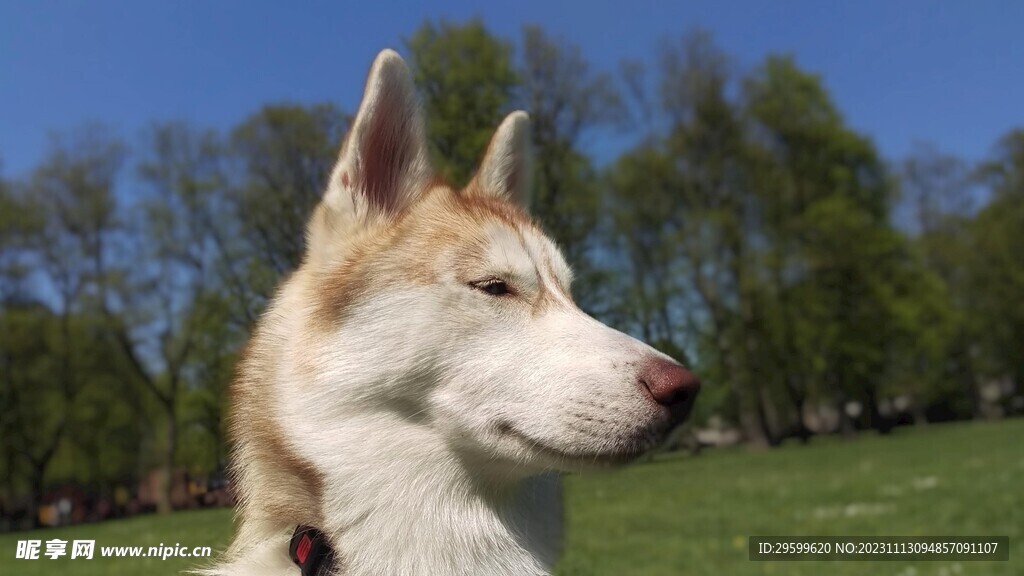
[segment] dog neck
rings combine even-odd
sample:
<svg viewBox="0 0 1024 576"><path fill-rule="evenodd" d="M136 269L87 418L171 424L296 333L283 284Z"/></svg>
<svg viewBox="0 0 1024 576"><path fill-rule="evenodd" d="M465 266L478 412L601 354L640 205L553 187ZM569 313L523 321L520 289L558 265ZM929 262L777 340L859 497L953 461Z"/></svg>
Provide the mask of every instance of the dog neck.
<svg viewBox="0 0 1024 576"><path fill-rule="evenodd" d="M485 464L455 451L442 440L418 427L392 421L389 426L402 426L404 430L381 430L381 417L373 417L379 434L370 439L365 436L366 425L349 420L352 430L364 429L363 438L344 454L336 455L337 465L327 467L323 504L324 530L338 554L339 575L388 574L517 574L547 574L560 548L561 530L560 480L554 474L508 479L498 476L480 477ZM403 438L403 443L394 443L393 438Z"/></svg>

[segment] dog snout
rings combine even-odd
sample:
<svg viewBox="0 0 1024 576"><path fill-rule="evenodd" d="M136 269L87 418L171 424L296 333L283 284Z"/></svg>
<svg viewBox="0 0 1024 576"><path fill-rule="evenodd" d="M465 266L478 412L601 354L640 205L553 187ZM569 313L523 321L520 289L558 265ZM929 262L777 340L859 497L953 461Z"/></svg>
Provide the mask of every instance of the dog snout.
<svg viewBox="0 0 1024 576"><path fill-rule="evenodd" d="M669 409L674 418L682 419L689 411L701 387L698 377L678 363L663 358L651 358L643 366L638 377L640 383L656 403Z"/></svg>

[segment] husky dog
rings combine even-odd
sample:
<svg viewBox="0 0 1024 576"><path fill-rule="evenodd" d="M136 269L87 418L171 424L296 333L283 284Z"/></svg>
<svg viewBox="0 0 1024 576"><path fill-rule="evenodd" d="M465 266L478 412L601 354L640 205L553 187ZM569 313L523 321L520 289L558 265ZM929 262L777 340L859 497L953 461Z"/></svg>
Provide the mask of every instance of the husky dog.
<svg viewBox="0 0 1024 576"><path fill-rule="evenodd" d="M305 261L281 286L247 345L232 387L230 423L239 518L236 538L222 560L206 573L227 576L299 575L288 548L297 525L316 528L334 554L323 574L351 576L414 575L547 575L561 550L561 506L558 474L627 462L660 442L688 411L700 386L696 378L670 357L581 313L570 295L571 271L555 245L526 213L531 172L527 113L513 112L500 124L470 185L456 191L433 175L412 76L399 54L387 49L374 60L361 104L325 192L308 225ZM309 552L309 541L299 545L301 556Z"/></svg>

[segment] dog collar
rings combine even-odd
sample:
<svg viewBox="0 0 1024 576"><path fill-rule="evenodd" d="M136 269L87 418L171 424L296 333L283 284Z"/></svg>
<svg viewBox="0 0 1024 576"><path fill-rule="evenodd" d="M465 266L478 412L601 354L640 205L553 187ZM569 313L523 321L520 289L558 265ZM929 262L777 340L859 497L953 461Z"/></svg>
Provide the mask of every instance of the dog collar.
<svg viewBox="0 0 1024 576"><path fill-rule="evenodd" d="M312 527L299 525L295 530L290 541L289 551L291 559L299 566L302 576L332 576L335 560L335 555L326 536L320 531Z"/></svg>

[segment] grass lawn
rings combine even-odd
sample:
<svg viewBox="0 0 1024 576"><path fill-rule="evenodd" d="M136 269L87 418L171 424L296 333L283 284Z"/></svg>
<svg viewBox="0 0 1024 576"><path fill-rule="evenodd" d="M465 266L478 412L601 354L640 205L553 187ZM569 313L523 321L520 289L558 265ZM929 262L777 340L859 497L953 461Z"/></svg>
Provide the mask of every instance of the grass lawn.
<svg viewBox="0 0 1024 576"><path fill-rule="evenodd" d="M567 478L567 536L565 556L556 573L560 576L595 575L854 575L934 576L1024 574L1024 420L948 425L898 430L890 437L865 436L850 443L830 438L758 453L743 448L709 451L697 458L672 454L616 472ZM39 532L0 535L0 575L169 575L195 564L187 559L170 559L14 560L18 539L96 539L97 547L170 544L224 548L230 536L231 510L206 510ZM751 535L1009 535L1011 548L1009 562L748 562L747 537Z"/></svg>
<svg viewBox="0 0 1024 576"><path fill-rule="evenodd" d="M173 575L199 564L193 559L183 558L100 558L100 548L107 546L152 546L181 544L190 548L197 546L210 546L215 551L225 549L231 537L233 511L229 509L211 509L178 512L166 517L152 515L88 525L36 531L0 534L0 576L154 576ZM15 560L17 540L42 539L40 558L35 560ZM70 559L71 541L77 539L96 540L94 559ZM54 560L44 556L47 540L59 539L68 541L68 555Z"/></svg>
<svg viewBox="0 0 1024 576"><path fill-rule="evenodd" d="M831 438L814 440L809 446L792 445L756 454L744 449L720 450L693 458L675 455L598 477L571 477L568 482L566 554L558 572L560 576L593 575L867 575L934 576L1024 574L1024 419L1004 422L959 424L897 430L889 437L868 436L849 442ZM1010 562L748 562L747 537L751 535L997 535L1010 536Z"/></svg>

